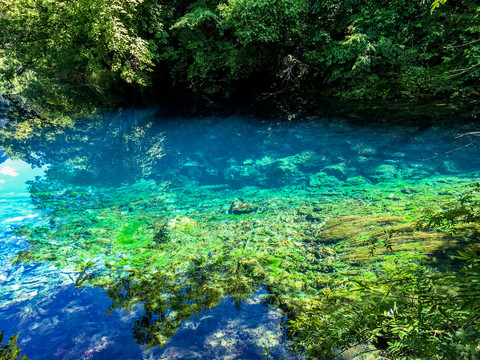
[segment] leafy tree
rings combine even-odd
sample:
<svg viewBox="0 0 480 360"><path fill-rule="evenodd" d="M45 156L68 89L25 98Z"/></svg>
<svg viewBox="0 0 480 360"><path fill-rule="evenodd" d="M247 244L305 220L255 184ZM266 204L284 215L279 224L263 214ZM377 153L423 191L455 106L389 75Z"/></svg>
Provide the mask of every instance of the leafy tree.
<svg viewBox="0 0 480 360"><path fill-rule="evenodd" d="M43 82L44 88L52 85L48 79L54 79L61 84L84 85L97 94L104 94L117 84L120 78L127 83L148 84L155 54L150 43L138 34L136 13L142 0L77 0L73 1L55 0L1 0L0 5L0 25L1 29L0 42L4 61L1 76L5 88L7 83L25 74L27 70L34 71L36 78L28 79L28 83L38 81Z"/></svg>
<svg viewBox="0 0 480 360"><path fill-rule="evenodd" d="M155 96L175 90L183 96L187 93L211 99L263 92L275 93L289 91L327 95L346 98L416 98L428 96L454 96L479 94L479 4L473 0L458 2L438 0L430 4L402 0L382 1L255 0L185 0L181 1L135 0L1 0L0 5L0 49L2 85L7 94L20 93L42 109L74 108L82 93L92 93L91 99L100 97L100 104L118 104L126 95Z"/></svg>
<svg viewBox="0 0 480 360"><path fill-rule="evenodd" d="M0 331L0 360L15 360L19 359L24 360L28 360L27 355L22 355L22 351L20 349L17 344L18 335L12 336L5 346L3 343L3 331Z"/></svg>

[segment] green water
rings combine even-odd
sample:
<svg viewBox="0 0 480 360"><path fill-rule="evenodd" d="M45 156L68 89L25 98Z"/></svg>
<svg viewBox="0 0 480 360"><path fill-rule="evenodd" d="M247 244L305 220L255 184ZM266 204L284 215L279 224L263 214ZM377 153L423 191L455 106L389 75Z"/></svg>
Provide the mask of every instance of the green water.
<svg viewBox="0 0 480 360"><path fill-rule="evenodd" d="M281 339L286 337L294 349L295 336L289 336L288 321L321 305L334 276L381 268L379 262L388 262L393 252L417 263L426 254L429 267L441 269L455 265L447 255L464 245L440 233L414 231L415 225L426 209L438 210L467 190L467 185L479 177L480 165L477 142L452 153L473 141L472 136L454 137L474 129L475 121L456 121L453 115L435 120L401 123L312 115L292 120L240 116L187 119L159 117L155 111L131 111L103 116L100 120L86 120L66 128L37 128L26 123L4 130L2 146L6 155L46 169L42 176L31 177L27 187L39 221L24 222L14 230L14 235L28 240L28 247L10 254L17 267L47 264L69 275L79 292L95 286L103 289L109 304L106 312L121 311L135 315L131 336L146 349L158 349L157 358L259 358L267 348L275 359L289 354ZM172 338L180 329L186 337L204 339L206 330L185 332L185 325L224 305L225 298L240 309L250 302L263 303L271 314L261 319L263 325L241 335L241 325L233 310L227 310L225 328L208 327L211 337L202 344L182 343L181 350L171 350ZM104 350L121 346L112 341L99 341L95 351L81 353L59 352L57 358L108 358ZM16 294L10 291L2 307L6 313ZM407 230L390 239L384 230ZM245 315L251 327L262 315ZM116 359L140 356L119 352ZM240 352L246 343L250 344L250 352ZM376 239L377 247L373 248L369 239ZM33 352L30 358L45 358Z"/></svg>

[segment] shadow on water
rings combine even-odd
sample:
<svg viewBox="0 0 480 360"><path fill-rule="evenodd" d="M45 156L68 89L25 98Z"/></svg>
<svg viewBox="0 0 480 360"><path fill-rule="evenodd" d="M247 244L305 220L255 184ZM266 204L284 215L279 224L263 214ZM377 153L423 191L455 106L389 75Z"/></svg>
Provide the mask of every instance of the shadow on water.
<svg viewBox="0 0 480 360"><path fill-rule="evenodd" d="M158 357L168 359L259 358L266 347L276 359L289 354L282 340L285 334L285 315L272 306L285 310L292 318L315 306L330 279L326 276L368 261L368 248L359 241L366 232L372 238L384 236L385 229L407 228L421 209L445 203L480 173L477 142L461 151L444 154L469 143L471 136L455 139L456 134L471 130L474 123L453 124L448 120L411 125L350 120L343 116L328 118L320 113L287 120L234 115L227 118L205 117L198 119L158 118L155 110L131 110L58 126L15 120L2 129L1 145L6 154L37 166L47 166L45 174L27 182L32 203L43 214L42 221L17 227L14 234L27 238L30 246L17 251L12 268L44 263L66 272L70 279L37 309L32 311L33 297L19 302L13 290L9 294L12 302L2 306L12 332L23 331L25 349L30 349L32 359L40 359L42 343L55 344L54 358L65 359L141 358ZM395 237L399 251L435 254L448 248L442 235L399 235ZM141 347L133 350L131 334ZM59 321L69 329L60 335ZM98 320L110 313L99 329Z"/></svg>

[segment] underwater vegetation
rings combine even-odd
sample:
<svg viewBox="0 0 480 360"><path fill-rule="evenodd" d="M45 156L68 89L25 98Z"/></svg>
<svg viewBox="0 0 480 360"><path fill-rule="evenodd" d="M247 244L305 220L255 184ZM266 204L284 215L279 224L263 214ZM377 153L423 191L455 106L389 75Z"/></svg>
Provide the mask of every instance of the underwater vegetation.
<svg viewBox="0 0 480 360"><path fill-rule="evenodd" d="M198 124L180 123L166 130L148 118L125 125L112 119L105 123L79 124L79 128L57 135L54 145L42 144L38 153L31 153L36 144L26 144L25 156L39 154L38 162L51 164L46 173L28 184L33 205L44 212L43 223L18 227L14 232L27 238L31 247L15 255L14 263L43 262L76 272L76 287L96 286L106 290L112 304L109 310L122 309L129 311L141 304L144 311L134 322L133 334L137 342L148 347L164 346L188 319L217 306L227 296L239 305L264 288L264 302L283 310L292 353L320 359L384 356L397 359L476 359L479 354L479 305L473 300L479 295L478 254L479 185L470 185L479 175L478 158L467 152L454 157L439 157L429 162L409 159L415 154L423 157L443 151L433 136L411 128L379 138L377 133L364 141L351 136L357 131L344 122L331 122L325 129L317 120L283 128L267 122L252 132L252 125L241 121L234 125L210 121L200 137ZM11 150L21 157L21 146L7 138ZM69 151L55 152L59 144L77 144ZM107 134L90 132L103 124ZM116 152L117 157L107 162L108 152ZM394 139L401 144L401 149L390 144ZM98 145L105 155L92 150ZM109 182L109 170L116 176ZM157 135L150 138L147 129Z"/></svg>
<svg viewBox="0 0 480 360"><path fill-rule="evenodd" d="M214 308L226 294L240 302L252 296L259 287L268 288L268 302L285 310L291 320L290 329L300 350L306 348L318 356L340 346L349 346L356 337L349 334L350 329L371 328L373 320L378 327L378 333L365 340L375 343L382 337L405 336L409 332L391 334L393 325L385 325L380 319L391 319L383 312L392 310L393 319L403 304L410 317L416 310L408 300L413 294L438 293L442 299L452 301L447 295L455 291L444 270L455 262L448 260L448 254L471 243L475 227L459 226L454 234L419 227L418 222L423 217L412 217L412 210L419 211L436 199L435 209L446 206L456 192L461 191L468 181L441 177L434 181L367 185L362 193L357 186L334 198L322 195L322 190L289 188L267 190L254 188L241 193L245 203L255 204L256 209L248 213L234 214L229 210L239 203L234 190L197 187L193 190L169 188L153 181L143 181L121 188L58 187L40 179L31 184L30 191L35 204L49 210L47 226L23 227L16 230L30 239L31 248L18 254L15 261L48 262L62 268L74 268L78 273L76 286L101 286L113 301L112 308L130 309L142 303L146 313L135 322L134 335L139 343L152 346L165 344L185 320L205 309ZM358 308L366 296L372 308ZM432 331L425 319L420 319L425 333ZM357 314L370 314L372 320L367 322ZM331 331L341 327L342 331L333 336ZM458 339L450 343L462 346ZM408 345L401 337L403 348ZM404 329L398 323L395 329ZM391 295L379 302L387 294Z"/></svg>

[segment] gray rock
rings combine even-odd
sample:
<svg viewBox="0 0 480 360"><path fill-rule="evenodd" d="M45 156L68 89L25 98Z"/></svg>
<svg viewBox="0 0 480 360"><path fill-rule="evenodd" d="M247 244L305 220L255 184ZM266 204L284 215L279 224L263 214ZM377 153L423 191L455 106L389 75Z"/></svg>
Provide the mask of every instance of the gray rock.
<svg viewBox="0 0 480 360"><path fill-rule="evenodd" d="M254 205L248 202L246 202L240 199L236 199L231 205L229 209L229 214L233 214L237 215L246 214L256 211L257 207Z"/></svg>

